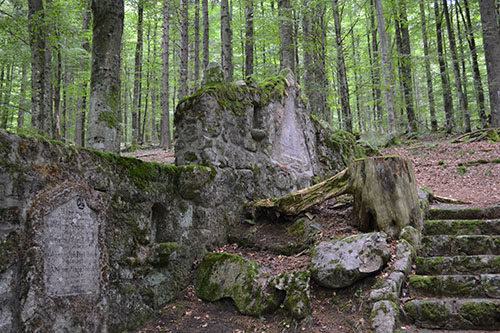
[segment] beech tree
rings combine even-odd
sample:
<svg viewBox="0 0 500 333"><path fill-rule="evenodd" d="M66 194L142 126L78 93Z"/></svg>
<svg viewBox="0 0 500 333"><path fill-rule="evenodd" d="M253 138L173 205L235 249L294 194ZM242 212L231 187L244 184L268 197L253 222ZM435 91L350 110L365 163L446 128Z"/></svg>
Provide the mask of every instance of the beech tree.
<svg viewBox="0 0 500 333"><path fill-rule="evenodd" d="M51 100L51 93L52 89L51 78L51 66L46 66L51 57L48 46L44 4L42 0L28 0L29 10L29 26L31 54L31 78L32 100L31 106L32 120L31 119L32 128L42 135L50 135Z"/></svg>
<svg viewBox="0 0 500 333"><path fill-rule="evenodd" d="M119 109L120 105L121 61L120 54L124 15L124 0L92 0L93 26L92 53L91 81L90 86L90 107L89 111L87 147L102 151L119 153L120 137Z"/></svg>
<svg viewBox="0 0 500 333"><path fill-rule="evenodd" d="M491 110L491 114L490 127L500 127L500 31L497 19L494 0L479 0L484 45L488 77L490 102Z"/></svg>

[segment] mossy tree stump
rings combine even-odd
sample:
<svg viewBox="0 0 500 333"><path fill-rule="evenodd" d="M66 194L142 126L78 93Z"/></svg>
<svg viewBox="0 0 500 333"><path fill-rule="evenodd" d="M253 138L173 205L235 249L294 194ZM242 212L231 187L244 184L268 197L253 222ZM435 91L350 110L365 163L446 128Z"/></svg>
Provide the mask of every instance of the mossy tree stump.
<svg viewBox="0 0 500 333"><path fill-rule="evenodd" d="M323 182L280 198L262 200L253 204L256 209L270 209L289 215L297 215L313 206L331 198L348 193L352 194L354 198L354 207L353 212L355 220L362 231L377 230L383 231L396 238L404 227L410 225L422 230L422 219L420 211L415 178L413 168L410 161L399 156L389 156L360 159L353 162L350 167Z"/></svg>
<svg viewBox="0 0 500 333"><path fill-rule="evenodd" d="M416 182L412 165L410 161L399 156L392 156L388 157L382 157L368 158L355 161L351 166L351 179L349 192L353 194L354 200L353 215L361 231L366 231L377 229L385 232L393 237L398 237L401 230L408 225L413 226L420 230L422 229L422 219L419 207Z"/></svg>

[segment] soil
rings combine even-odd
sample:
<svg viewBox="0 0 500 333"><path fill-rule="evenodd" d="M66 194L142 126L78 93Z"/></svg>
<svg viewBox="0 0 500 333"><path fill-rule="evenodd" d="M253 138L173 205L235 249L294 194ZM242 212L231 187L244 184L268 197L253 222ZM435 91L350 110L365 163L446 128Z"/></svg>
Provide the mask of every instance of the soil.
<svg viewBox="0 0 500 333"><path fill-rule="evenodd" d="M297 322L290 320L284 311L280 310L272 314L266 314L258 318L239 314L231 300L223 300L212 303L203 301L196 296L193 285L189 285L178 297L158 312L155 318L134 332L154 332L280 332L370 332L370 306L367 301L371 287L385 272L381 272L378 276L365 279L347 288L335 290L328 290L311 282L311 293L313 312L310 318ZM411 159L414 165L418 186L428 188L437 195L467 201L476 206L487 206L500 205L500 144L484 142L452 144L446 140L410 142L401 147L382 149L382 155L399 155ZM316 242L330 239L336 236L344 236L358 233L352 222L352 203L348 195L325 202L309 211L308 218L314 218L320 229ZM275 273L306 269L310 263L310 254L308 250L288 256L260 250L242 247L237 244L229 244L214 251L234 253L255 261L268 267ZM158 149L123 155L161 163L173 164L174 153ZM261 235L271 242L276 238L276 231L269 227L267 236Z"/></svg>

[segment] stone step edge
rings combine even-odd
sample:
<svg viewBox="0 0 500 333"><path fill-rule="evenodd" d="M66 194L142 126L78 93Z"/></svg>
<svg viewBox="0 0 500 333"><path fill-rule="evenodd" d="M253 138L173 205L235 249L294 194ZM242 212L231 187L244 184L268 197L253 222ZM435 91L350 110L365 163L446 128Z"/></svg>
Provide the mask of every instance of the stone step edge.
<svg viewBox="0 0 500 333"><path fill-rule="evenodd" d="M426 220L424 223L423 235L495 235L500 235L500 219L472 220L454 220L456 219L446 220L438 219L436 220Z"/></svg>
<svg viewBox="0 0 500 333"><path fill-rule="evenodd" d="M500 206L482 207L463 207L441 206L434 206L429 209L429 215L430 219L493 219L500 218Z"/></svg>
<svg viewBox="0 0 500 333"><path fill-rule="evenodd" d="M408 317L413 320L414 324L421 328L438 329L470 330L477 329L489 330L496 329L500 329L500 320L499 316L500 310L500 300L494 299L485 299L481 298L464 300L455 298L440 298L442 299L429 298L425 299L417 298L404 302L404 309Z"/></svg>
<svg viewBox="0 0 500 333"><path fill-rule="evenodd" d="M418 256L415 260L415 272L419 275L442 275L465 274L473 273L480 274L495 274L496 272L500 273L500 255L486 254L488 255L461 255L439 256ZM437 267L434 269L428 269L433 267Z"/></svg>
<svg viewBox="0 0 500 333"><path fill-rule="evenodd" d="M454 274L452 275L414 275L409 278L408 287L410 295L420 297L457 297L469 299L474 298L500 299L500 274Z"/></svg>
<svg viewBox="0 0 500 333"><path fill-rule="evenodd" d="M500 235L431 235L422 237L422 245L418 254L420 256L426 257L437 256L477 255L495 255L500 254Z"/></svg>

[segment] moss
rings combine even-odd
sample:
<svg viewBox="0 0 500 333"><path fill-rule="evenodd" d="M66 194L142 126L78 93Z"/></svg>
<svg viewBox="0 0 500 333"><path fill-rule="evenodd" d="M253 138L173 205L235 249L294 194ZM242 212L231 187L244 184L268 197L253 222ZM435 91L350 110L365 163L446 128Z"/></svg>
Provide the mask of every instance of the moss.
<svg viewBox="0 0 500 333"><path fill-rule="evenodd" d="M349 133L350 132L340 130L333 132L331 136L327 138L326 145L331 149L340 153L342 157L343 163L347 166L350 160L353 159L362 158L366 157L366 150L357 144L356 140L353 134Z"/></svg>
<svg viewBox="0 0 500 333"><path fill-rule="evenodd" d="M179 244L175 242L167 242L163 243L160 243L156 244L156 248L158 257L160 263L164 263L163 264L168 262L172 253L176 251L179 247Z"/></svg>
<svg viewBox="0 0 500 333"><path fill-rule="evenodd" d="M469 321L478 327L485 327L493 323L491 322L496 320L494 319L499 317L500 313L495 304L491 302L467 302L462 305L459 310L460 315L465 319Z"/></svg>
<svg viewBox="0 0 500 333"><path fill-rule="evenodd" d="M444 304L428 302L422 302L421 307L423 317L428 320L435 323L439 323L448 321L449 315L450 317L451 312Z"/></svg>
<svg viewBox="0 0 500 333"><path fill-rule="evenodd" d="M98 117L98 121L101 122L105 123L108 128L118 128L119 126L119 122L117 116L114 112L110 111L105 111L100 113Z"/></svg>
<svg viewBox="0 0 500 333"><path fill-rule="evenodd" d="M414 289L416 289L422 291L428 292L433 290L435 286L434 283L434 277L416 275L410 277L409 282L410 286Z"/></svg>
<svg viewBox="0 0 500 333"><path fill-rule="evenodd" d="M306 235L306 231L307 223L306 219L303 218L296 221L290 226L286 228L286 233L289 237L293 237L303 239Z"/></svg>

